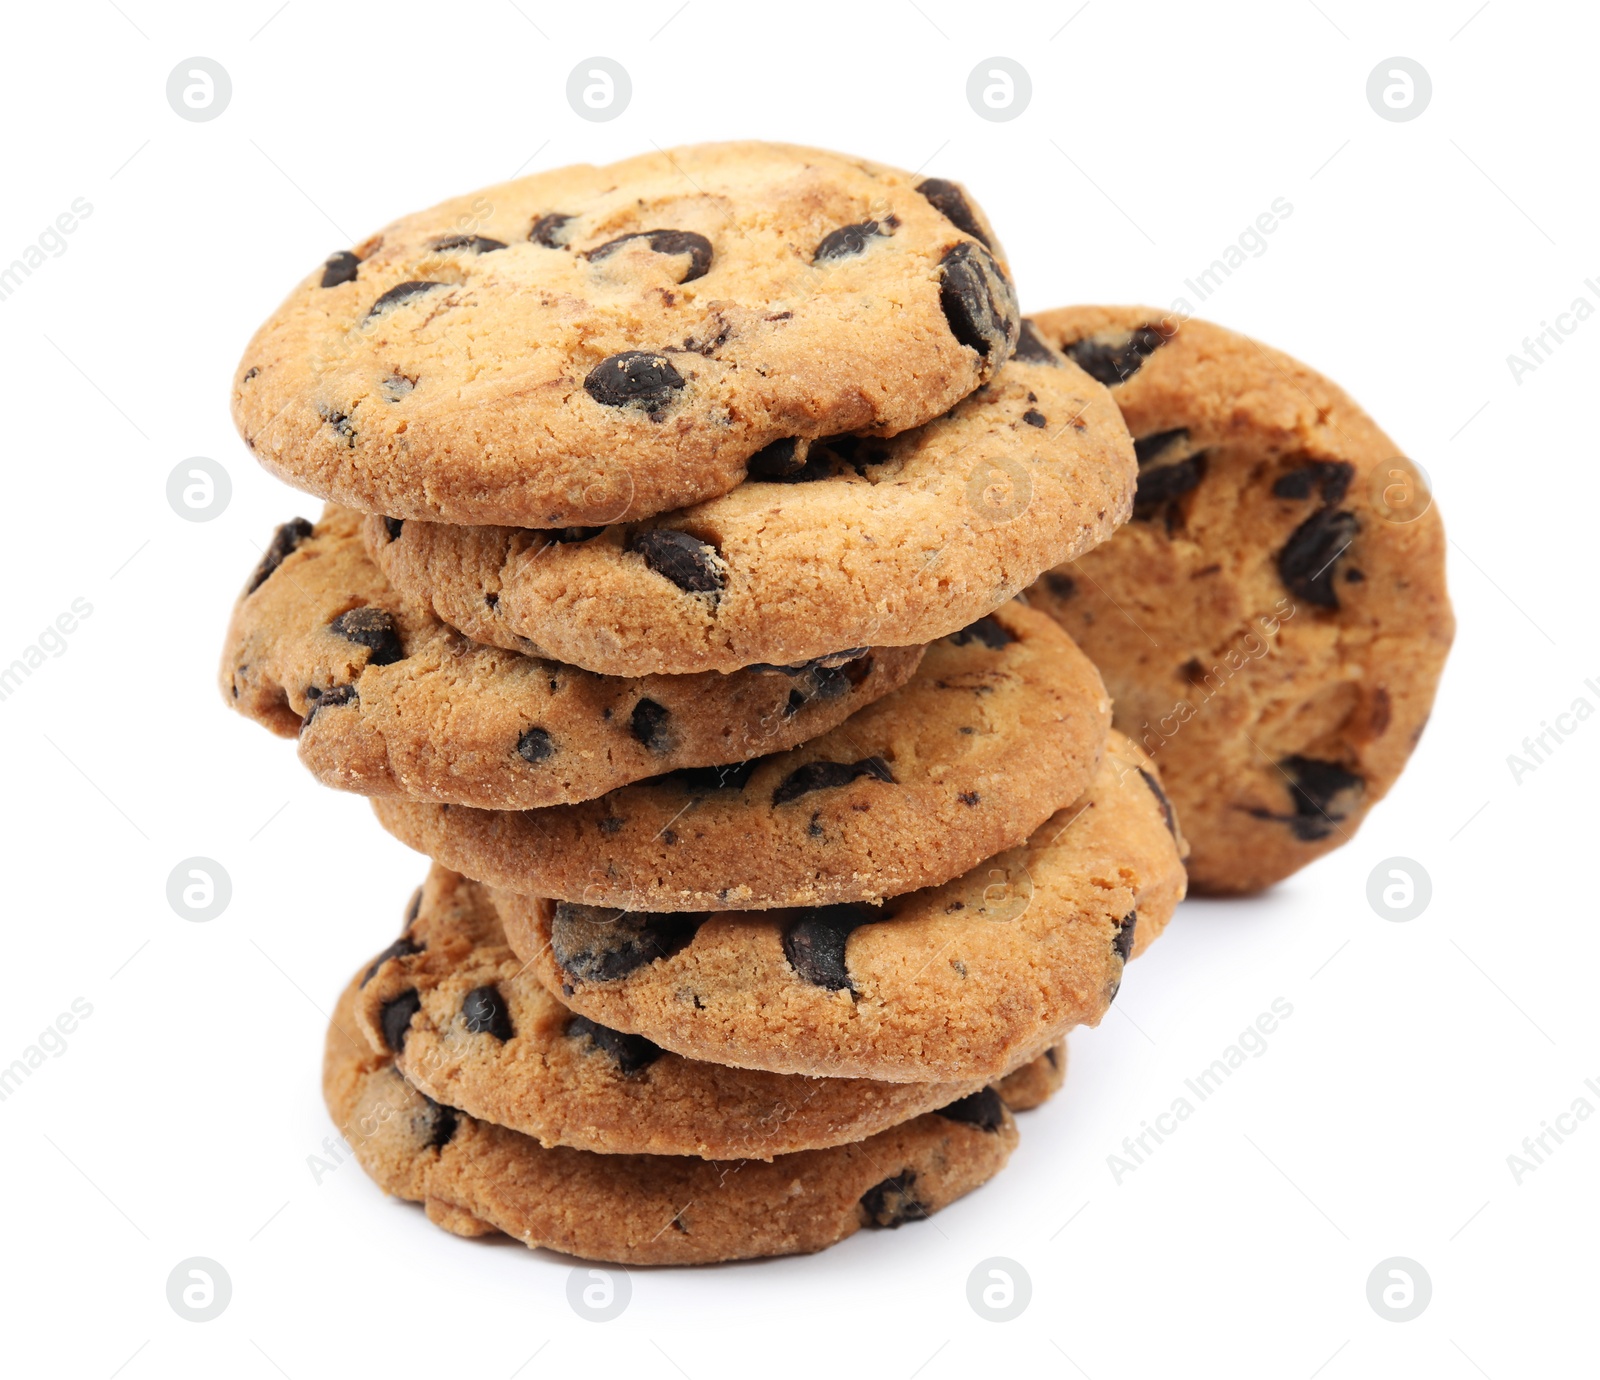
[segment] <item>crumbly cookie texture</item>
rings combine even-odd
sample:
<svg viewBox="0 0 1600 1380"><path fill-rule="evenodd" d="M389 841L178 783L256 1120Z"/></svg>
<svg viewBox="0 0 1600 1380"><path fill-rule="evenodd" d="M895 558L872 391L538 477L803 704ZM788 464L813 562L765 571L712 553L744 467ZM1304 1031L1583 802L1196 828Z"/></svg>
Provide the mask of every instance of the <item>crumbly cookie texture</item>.
<svg viewBox="0 0 1600 1380"><path fill-rule="evenodd" d="M1114 699L1117 726L1153 753L1192 845L1189 876L1197 892L1250 892L1273 883L1348 840L1402 771L1425 725L1455 628L1445 581L1445 537L1437 509L1397 447L1337 385L1283 353L1205 321L1167 321L1153 308L1072 307L1036 317L1037 330L1110 386L1133 434L1141 465L1133 519L1112 541L1045 575L1026 596L1069 630L1099 666Z"/></svg>
<svg viewBox="0 0 1600 1380"><path fill-rule="evenodd" d="M613 522L679 507L725 492L743 480L749 460L775 443L851 432L890 435L935 418L987 380L1012 352L1020 322L1002 251L981 212L957 185L822 150L749 141L675 148L605 167L573 166L490 187L403 218L312 271L254 336L234 376L233 418L258 460L286 481L342 503L398 517L542 527Z"/></svg>
<svg viewBox="0 0 1600 1380"><path fill-rule="evenodd" d="M366 554L358 532L362 514L331 505L315 527L301 518L280 527L236 604L219 673L224 697L236 710L283 736L298 736L301 759L324 784L365 794L500 809L527 809L591 799L619 786L667 771L727 763L786 749L828 730L909 679L921 658L921 648L857 648L854 655L797 667L684 676L611 677L471 642L426 612L402 602Z"/></svg>
<svg viewBox="0 0 1600 1380"><path fill-rule="evenodd" d="M387 1193L424 1204L431 1221L461 1236L481 1236L494 1231L582 1258L631 1264L692 1264L817 1251L867 1227L895 1227L927 1216L982 1184L1002 1168L1018 1140L1014 1120L992 1088L854 1143L761 1160L713 1161L688 1156L603 1154L563 1147L545 1148L528 1136L438 1103L409 1085L385 1052L376 1052L357 1026L358 975L339 1000L327 1035L323 1079L325 1099L333 1119L368 1175Z"/></svg>
<svg viewBox="0 0 1600 1380"><path fill-rule="evenodd" d="M508 948L494 906L481 886L436 865L412 901L401 937L379 954L360 981L355 1020L376 1051L389 1053L407 1082L440 1103L531 1136L539 1142L604 1153L689 1155L721 1159L761 1159L856 1141L982 1090L985 1080L917 1084L792 1076L716 1065L671 1054L644 1037L611 1030L565 1008ZM1013 1108L1033 1107L1059 1087L1060 1054L1052 1048L1008 1076L998 1091Z"/></svg>
<svg viewBox="0 0 1600 1380"><path fill-rule="evenodd" d="M994 1087L1013 1114L1035 1109L1051 1098L1063 1086L1067 1071L1067 1042L1060 1039L1040 1054L1000 1080Z"/></svg>
<svg viewBox="0 0 1600 1380"><path fill-rule="evenodd" d="M916 675L903 687L802 746L732 767L682 771L620 788L594 801L523 812L489 811L389 799L374 800L377 817L397 838L458 872L501 887L586 904L649 911L727 910L874 900L944 881L1026 838L1040 822L1082 791L1093 775L1109 727L1110 707L1095 669L1051 619L1014 602L928 648Z"/></svg>
<svg viewBox="0 0 1600 1380"><path fill-rule="evenodd" d="M1004 1076L1023 1056L1080 1024L1096 1024L1117 992L1126 962L1159 936L1185 891L1181 836L1152 764L1134 745L1113 732L1093 784L1081 798L1052 815L1022 847L985 860L952 882L897 898L881 908L841 906L706 916L623 913L495 891L494 896L510 945L567 1006L612 1028L638 1034L688 1057L774 1071L906 1081Z"/></svg>
<svg viewBox="0 0 1600 1380"><path fill-rule="evenodd" d="M557 532L370 519L365 532L372 554L398 588L474 639L613 673L729 671L754 662L800 662L844 646L925 643L967 624L1018 592L1041 573L1105 541L1130 514L1136 467L1131 440L1107 389L1025 329L1017 353L993 379L938 420L887 441L844 438L791 446L731 493L645 523Z"/></svg>

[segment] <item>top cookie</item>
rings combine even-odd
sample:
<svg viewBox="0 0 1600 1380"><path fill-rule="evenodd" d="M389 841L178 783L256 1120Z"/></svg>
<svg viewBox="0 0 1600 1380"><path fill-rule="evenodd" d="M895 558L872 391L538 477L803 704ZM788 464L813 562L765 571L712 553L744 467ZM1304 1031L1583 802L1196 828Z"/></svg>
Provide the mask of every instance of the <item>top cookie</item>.
<svg viewBox="0 0 1600 1380"><path fill-rule="evenodd" d="M1110 387L1132 433L1140 464L1133 520L1109 542L1040 579L1027 598L1062 623L1100 668L1114 701L1116 725L1155 757L1191 844L1190 877L1196 892L1241 892L1265 887L1347 840L1402 770L1427 719L1454 628L1445 582L1445 537L1436 508L1414 465L1340 387L1302 363L1233 331L1198 320L1176 321L1146 307L1072 307L1035 317L1036 329Z"/></svg>
<svg viewBox="0 0 1600 1380"><path fill-rule="evenodd" d="M392 516L549 528L632 520L718 495L737 485L751 456L776 441L856 432L888 436L935 418L986 381L1013 350L1020 322L1000 247L982 215L956 185L837 154L787 145L742 142L684 147L604 167L574 166L502 184L404 218L314 271L255 335L236 372L232 413L245 440L268 470L323 497Z"/></svg>

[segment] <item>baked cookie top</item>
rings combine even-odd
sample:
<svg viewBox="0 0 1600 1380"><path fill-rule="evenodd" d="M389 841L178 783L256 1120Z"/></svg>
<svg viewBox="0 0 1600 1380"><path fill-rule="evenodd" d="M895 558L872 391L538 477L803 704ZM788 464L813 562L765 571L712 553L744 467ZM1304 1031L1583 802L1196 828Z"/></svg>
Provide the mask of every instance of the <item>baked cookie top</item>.
<svg viewBox="0 0 1600 1380"><path fill-rule="evenodd" d="M493 896L512 949L574 1011L692 1057L780 1072L912 1081L1001 1076L1022 1058L1078 1024L1096 1024L1116 994L1127 962L1162 931L1186 889L1180 836L1151 762L1132 743L1113 732L1091 788L1036 829L1023 846L983 861L954 881L893 899L880 909L844 905L716 915L656 915L553 902L496 890Z"/></svg>
<svg viewBox="0 0 1600 1380"><path fill-rule="evenodd" d="M375 1051L356 1025L359 974L340 997L326 1038L323 1075L324 1097L334 1121L367 1174L387 1193L425 1204L430 1220L459 1235L480 1236L499 1230L531 1247L543 1246L585 1259L637 1264L690 1264L817 1251L867 1227L895 1227L922 1219L988 1180L1003 1167L1018 1139L1014 1120L992 1088L850 1144L762 1160L713 1161L687 1156L596 1153L564 1147L544 1148L533 1138L434 1101L407 1082L386 1052Z"/></svg>
<svg viewBox="0 0 1600 1380"><path fill-rule="evenodd" d="M721 1159L761 1159L855 1141L981 1090L985 1079L940 1083L883 1083L866 1079L808 1078L721 1066L671 1054L644 1037L613 1031L565 1008L508 948L495 908L483 887L436 865L411 904L402 936L380 953L361 981L355 1019L375 1050L390 1053L407 1081L436 1101L531 1136L545 1146L564 1145L595 1152L688 1155ZM1053 1091L1057 1065L1042 1057L1032 1074L1020 1068L1007 1081L1018 1101L1031 1106Z"/></svg>
<svg viewBox="0 0 1600 1380"><path fill-rule="evenodd" d="M1090 781L1108 730L1111 709L1094 668L1051 619L1014 602L929 648L908 684L798 747L729 767L680 771L619 788L593 801L522 812L490 811L387 798L373 801L380 822L402 841L462 874L508 889L575 902L648 911L725 910L872 900L944 881L1021 840Z"/></svg>
<svg viewBox="0 0 1600 1380"><path fill-rule="evenodd" d="M1074 307L1036 317L1037 330L1110 385L1135 438L1140 464L1133 519L1113 540L1040 579L1027 598L1063 623L1103 672L1116 707L1116 724L1155 756L1191 843L1190 875L1197 892L1247 892L1269 885L1347 840L1400 774L1426 722L1455 627L1445 584L1445 538L1438 512L1416 467L1340 387L1279 351L1203 320L1169 321L1148 307Z"/></svg>
<svg viewBox="0 0 1600 1380"><path fill-rule="evenodd" d="M219 675L224 697L235 709L283 736L298 736L300 757L323 783L360 793L502 809L539 807L593 798L615 787L665 771L724 763L785 749L834 727L859 708L908 681L921 657L921 648L862 649L835 664L684 676L606 677L543 659L475 644L429 614L401 601L366 554L358 532L361 514L331 504L315 527L301 518L279 528L234 608Z"/></svg>
<svg viewBox="0 0 1600 1380"><path fill-rule="evenodd" d="M1013 595L1043 571L1101 543L1129 516L1136 470L1133 448L1118 410L1103 386L1025 331L1016 355L991 380L938 420L889 440L845 438L775 447L751 465L751 479L721 497L643 523L559 532L369 519L368 548L397 587L478 641L551 656L606 673L729 671L754 662L797 663L847 646L925 643L968 624Z"/></svg>
<svg viewBox="0 0 1600 1380"><path fill-rule="evenodd" d="M674 148L604 167L572 166L497 185L402 218L312 272L254 336L234 376L233 417L257 459L284 480L330 499L391 516L546 527L613 522L683 506L729 490L743 478L748 460L774 442L855 432L890 435L934 418L989 378L1016 344L1019 318L1000 247L982 214L957 185L834 153L782 144L739 142Z"/></svg>

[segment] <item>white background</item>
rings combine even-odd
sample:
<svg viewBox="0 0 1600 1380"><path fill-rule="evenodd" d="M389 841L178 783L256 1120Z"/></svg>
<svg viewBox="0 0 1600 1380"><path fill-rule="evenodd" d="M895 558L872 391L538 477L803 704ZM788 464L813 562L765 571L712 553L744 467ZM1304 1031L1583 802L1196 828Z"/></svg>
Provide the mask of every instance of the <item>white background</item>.
<svg viewBox="0 0 1600 1380"><path fill-rule="evenodd" d="M94 1012L0 1109L5 1184L0 1365L9 1374L101 1377L416 1374L715 1377L845 1366L874 1375L1530 1376L1592 1370L1600 1118L1588 1121L1518 1185L1506 1157L1600 1079L1592 858L1600 721L1591 720L1518 785L1505 757L1595 680L1596 319L1518 384L1506 357L1581 294L1598 307L1593 85L1600 30L1591 7L1467 1L993 5L655 3L204 4L7 5L0 265L81 196L94 211L0 308L6 490L0 665L81 596L94 613L1 707L8 865L0 1065L81 997ZM1064 1095L1023 1122L1023 1144L1003 1176L927 1224L859 1236L817 1257L702 1270L634 1271L628 1311L603 1326L577 1318L565 1299L570 1259L451 1238L380 1194L350 1162L316 1182L307 1161L332 1131L318 1092L324 1014L354 966L390 939L425 864L381 833L363 802L316 787L285 744L225 712L213 676L229 606L275 523L318 507L254 468L226 413L230 373L251 331L307 269L401 213L516 173L699 140L755 135L833 146L966 182L1000 228L1028 308L1080 301L1169 303L1278 196L1294 207L1268 244L1198 309L1306 359L1344 383L1432 475L1446 521L1460 632L1431 726L1406 776L1352 844L1258 900L1187 904L1096 1031L1077 1032ZM1268 1046L1120 1185L1106 1160L1277 997L1294 1007ZM193 54L220 61L234 82L231 106L209 124L180 121L164 98L168 72ZM567 73L595 53L627 66L633 104L611 124L580 121L564 100ZM204 1325L177 1317L164 1295L169 1270L190 1255L221 1261L234 1283L231 1306ZM968 72L995 53L1028 67L1033 103L1012 123L981 121L964 98ZM167 873L192 854L221 860L235 889L222 917L196 925L167 906ZM164 497L169 470L199 454L230 471L232 504L209 524L180 521ZM1364 899L1369 871L1398 854L1432 874L1433 904L1410 924L1381 920ZM1380 120L1364 96L1369 71L1396 53L1424 64L1434 97L1414 122ZM1013 1323L982 1321L966 1304L967 1274L991 1255L1023 1264L1033 1302ZM1391 1255L1421 1261L1434 1285L1426 1313L1395 1324L1367 1304L1367 1275Z"/></svg>

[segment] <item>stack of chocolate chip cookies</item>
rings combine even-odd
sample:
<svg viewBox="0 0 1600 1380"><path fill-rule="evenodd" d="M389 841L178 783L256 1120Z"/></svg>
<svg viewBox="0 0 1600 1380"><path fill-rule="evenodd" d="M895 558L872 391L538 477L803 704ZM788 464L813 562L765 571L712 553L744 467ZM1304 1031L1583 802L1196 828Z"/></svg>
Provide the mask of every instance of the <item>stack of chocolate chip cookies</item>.
<svg viewBox="0 0 1600 1380"><path fill-rule="evenodd" d="M224 695L239 712L288 737L319 781L369 796L382 827L434 860L396 939L360 968L337 1004L323 1081L330 1110L370 1176L454 1233L494 1233L608 1262L693 1263L816 1250L857 1231L923 1218L996 1174L1017 1142L1014 1118L1060 1086L1067 1030L1102 1017L1129 961L1159 935L1187 887L1179 818L1126 706L1169 669L1122 646L1108 609L1204 564L1183 542L1192 506L1228 465L1284 470L1273 501L1322 514L1358 486L1333 457L1276 458L1282 431L1212 438L1218 382L1209 338L1092 310L1021 319L1000 242L962 188L861 160L790 146L736 142L536 175L404 218L313 272L252 340L235 378L234 414L248 446L275 473L329 501L320 519L280 526L238 600L221 669ZM1429 552L1389 549L1362 559L1369 605L1346 627L1311 593L1294 671L1311 714L1281 685L1228 731L1304 748L1284 802L1212 745L1176 762L1206 827L1280 828L1310 849L1303 798L1336 821L1354 819L1331 754L1417 727L1439 669L1420 655L1378 726L1377 679L1350 672L1351 657L1405 643L1391 583L1424 570ZM1228 634L1268 518L1234 507L1202 531L1230 594L1159 624L1189 661ZM1209 847L1215 889L1258 885L1236 833ZM1137 368L1160 348L1176 369L1146 405L1160 446L1144 435ZM1130 516L1176 550L1163 559L1112 535ZM1405 756L1378 752L1360 787L1381 791ZM1117 732L1104 682L1075 640L1094 646L1118 686ZM1359 542L1360 516L1334 516L1318 527ZM1238 771L1229 796L1208 798L1205 774Z"/></svg>

